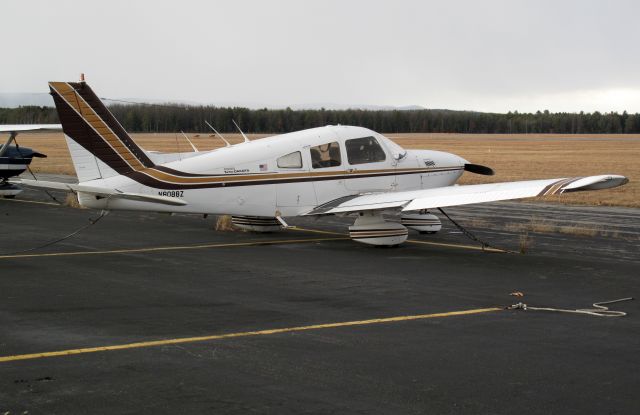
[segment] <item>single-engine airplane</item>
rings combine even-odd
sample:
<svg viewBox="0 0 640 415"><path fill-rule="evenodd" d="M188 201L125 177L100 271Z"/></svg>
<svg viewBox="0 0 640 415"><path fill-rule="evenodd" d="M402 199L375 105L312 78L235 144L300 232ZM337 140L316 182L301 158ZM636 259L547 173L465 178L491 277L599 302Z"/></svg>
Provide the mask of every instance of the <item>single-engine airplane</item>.
<svg viewBox="0 0 640 415"><path fill-rule="evenodd" d="M25 171L31 163L34 157L41 158L47 157L46 155L25 147L21 147L17 145L12 145L19 132L42 130L59 130L63 128L60 124L23 124L19 125L0 125L0 133L9 133L9 137L5 143L0 146L0 196L7 198L13 198L23 190L19 187L9 182L9 178L19 175Z"/></svg>
<svg viewBox="0 0 640 415"><path fill-rule="evenodd" d="M380 134L365 128L349 126L328 126L268 137L204 152L163 154L148 152L139 147L89 86L82 82L49 82L50 88L79 181L75 184L22 180L22 184L38 188L67 190L76 193L80 204L89 208L108 210L124 210L231 215L234 225L254 231L270 231L286 227L285 217L340 214L355 216L355 222L349 229L350 237L356 241L374 245L397 245L407 240L408 228L428 233L440 230L441 221L427 210L442 207L610 188L628 183L624 176L609 174L592 176L471 185L454 185L464 171L486 175L494 174L492 169L472 163L454 154L424 150L406 150Z"/></svg>

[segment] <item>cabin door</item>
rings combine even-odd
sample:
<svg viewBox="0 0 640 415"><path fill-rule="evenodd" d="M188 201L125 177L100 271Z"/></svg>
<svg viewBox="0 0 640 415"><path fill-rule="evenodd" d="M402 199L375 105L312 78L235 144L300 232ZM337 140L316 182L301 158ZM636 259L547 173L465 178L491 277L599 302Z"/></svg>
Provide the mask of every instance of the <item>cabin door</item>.
<svg viewBox="0 0 640 415"><path fill-rule="evenodd" d="M345 140L345 145L347 156L347 173L346 188L359 193L392 191L395 187L396 183L396 164L391 155L387 154L374 137L362 137L364 138L349 139Z"/></svg>
<svg viewBox="0 0 640 415"><path fill-rule="evenodd" d="M287 177L276 184L276 204L282 215L284 216L297 214L302 211L309 210L316 206L316 200L315 193L309 170L310 163L308 147L299 152L294 152L289 155L283 156L276 161L276 167L279 173ZM300 157L301 165L297 164Z"/></svg>

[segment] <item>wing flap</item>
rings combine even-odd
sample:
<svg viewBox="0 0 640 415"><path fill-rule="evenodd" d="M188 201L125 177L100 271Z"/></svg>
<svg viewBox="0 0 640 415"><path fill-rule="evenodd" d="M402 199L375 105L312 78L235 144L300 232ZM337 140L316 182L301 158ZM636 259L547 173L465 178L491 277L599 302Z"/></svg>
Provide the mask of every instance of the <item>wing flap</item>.
<svg viewBox="0 0 640 415"><path fill-rule="evenodd" d="M377 193L351 197L339 203L329 202L311 211L306 215L315 215L354 212L370 210L398 209L404 211L413 211L433 208L517 199L539 196L545 196L576 191L605 189L620 186L628 182L627 177L616 175L602 175L596 176L496 183L473 185L458 185L429 189L399 192Z"/></svg>

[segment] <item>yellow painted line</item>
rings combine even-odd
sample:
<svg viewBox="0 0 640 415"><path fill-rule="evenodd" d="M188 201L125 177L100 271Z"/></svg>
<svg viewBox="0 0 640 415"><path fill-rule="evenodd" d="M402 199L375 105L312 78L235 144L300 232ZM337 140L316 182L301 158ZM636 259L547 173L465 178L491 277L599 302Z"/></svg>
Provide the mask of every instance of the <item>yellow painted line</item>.
<svg viewBox="0 0 640 415"><path fill-rule="evenodd" d="M455 244L439 242L412 240L408 239L405 243L410 243L454 248L476 250L491 252L503 253L503 250L487 247L483 248L480 246L459 244ZM302 228L294 226L289 228L289 229L297 231L325 234L347 236L349 236L345 234L336 232Z"/></svg>
<svg viewBox="0 0 640 415"><path fill-rule="evenodd" d="M500 311L501 308L494 307L490 308L474 309L450 312L392 317L312 325L275 329L222 334L196 337L180 338L151 341L114 345L64 350L58 351L27 354L0 357L0 363L5 362L54 357L129 349L152 347L177 344L259 336L335 328L360 326L417 320L477 314Z"/></svg>
<svg viewBox="0 0 640 415"><path fill-rule="evenodd" d="M306 243L329 241L338 241L351 239L348 235L336 232L317 230L295 227L289 227L290 230L339 236L340 237L324 238L296 239L255 241L232 243L220 243L196 245L170 246L137 248L94 251L80 251L24 254L0 255L0 260L9 259L51 257L82 256L91 255L103 255L141 253L186 250L208 249L215 248L236 247L285 244ZM407 240L407 243L419 244L475 250L483 250L480 246L464 245L425 241ZM491 252L503 252L505 251L486 247L484 250Z"/></svg>
<svg viewBox="0 0 640 415"><path fill-rule="evenodd" d="M0 198L0 200L5 201L3 202L23 203L39 204L43 205L62 206L62 205L56 203L48 202L35 201L18 199L10 199Z"/></svg>
<svg viewBox="0 0 640 415"><path fill-rule="evenodd" d="M412 240L408 240L405 242L409 243L429 245L447 247L484 251L491 252L504 253L505 251L498 249L488 247L482 248L481 246L467 245L455 244L436 242L424 241Z"/></svg>
<svg viewBox="0 0 640 415"><path fill-rule="evenodd" d="M32 258L45 257L79 256L86 255L100 255L138 253L157 252L168 251L191 250L217 248L255 246L305 243L329 241L347 240L351 238L345 237L340 238L334 237L332 238L289 239L285 240L274 240L256 241L233 243L219 243L196 245L172 246L154 247L123 249L96 251L84 251L62 252L46 253L26 254L0 255L0 259Z"/></svg>
<svg viewBox="0 0 640 415"><path fill-rule="evenodd" d="M292 227L287 228L287 230L291 230L298 231L314 233L323 234L333 235L337 235L345 237L348 237L349 235L344 233L329 231L327 231L312 229L303 228L295 226L290 226Z"/></svg>

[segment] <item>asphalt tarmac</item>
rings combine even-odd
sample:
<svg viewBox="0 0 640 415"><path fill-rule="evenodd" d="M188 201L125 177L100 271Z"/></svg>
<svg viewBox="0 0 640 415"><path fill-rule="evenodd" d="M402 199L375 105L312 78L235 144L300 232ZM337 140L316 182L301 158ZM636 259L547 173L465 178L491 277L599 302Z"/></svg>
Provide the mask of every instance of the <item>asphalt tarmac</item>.
<svg viewBox="0 0 640 415"><path fill-rule="evenodd" d="M502 203L446 209L452 217L494 246L519 251L522 232L505 230L505 223L525 223L535 214L567 226L598 227L597 235L528 233L527 254L485 252L445 220L443 231L435 235L410 234L411 242L397 248L376 248L354 243L344 236L349 220L337 218L291 220L300 228L271 234L212 231L215 218L115 211L67 240L40 249L28 250L69 234L98 216L98 212L57 206L40 193L27 190L14 201L0 201L0 414L254 413L473 414L535 414L640 414L640 300L611 305L629 315L618 318L502 308L516 302L568 309L590 307L593 302L638 296L640 285L640 209ZM525 297L509 296L519 290Z"/></svg>

